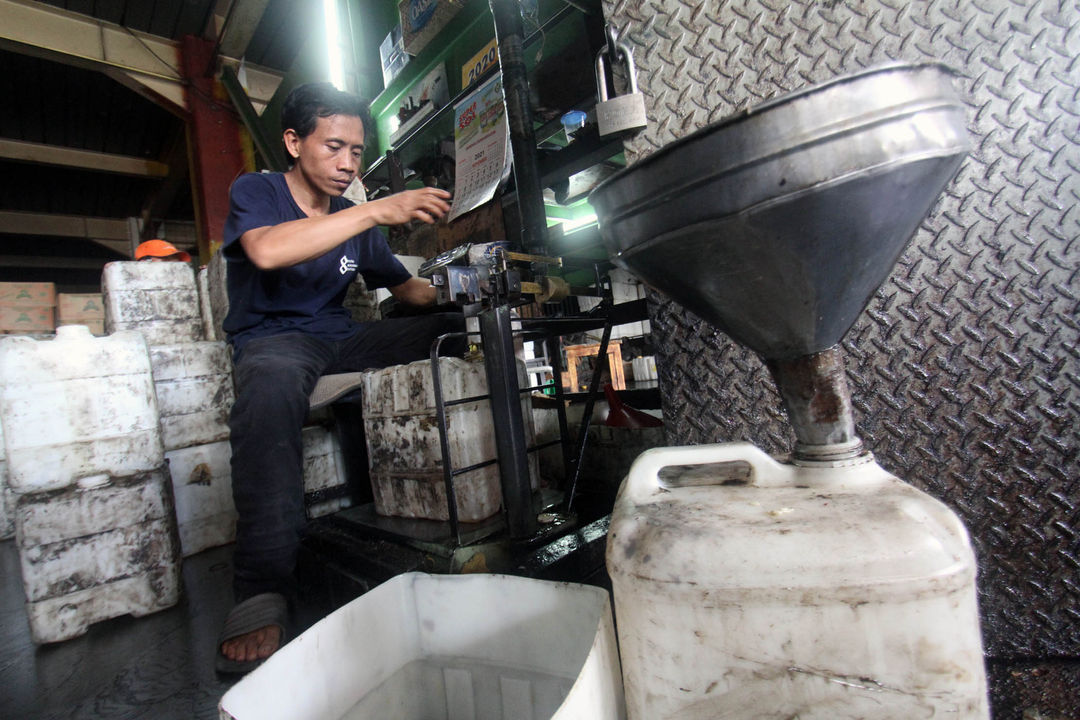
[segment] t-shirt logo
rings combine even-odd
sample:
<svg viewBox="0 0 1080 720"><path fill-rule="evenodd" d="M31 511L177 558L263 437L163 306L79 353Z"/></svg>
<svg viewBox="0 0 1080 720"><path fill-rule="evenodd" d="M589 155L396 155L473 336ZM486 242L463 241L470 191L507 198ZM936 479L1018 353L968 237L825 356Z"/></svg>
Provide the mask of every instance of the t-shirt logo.
<svg viewBox="0 0 1080 720"><path fill-rule="evenodd" d="M343 275L349 272L356 270L357 266L357 262L348 258L349 257L342 255L339 265L340 273Z"/></svg>

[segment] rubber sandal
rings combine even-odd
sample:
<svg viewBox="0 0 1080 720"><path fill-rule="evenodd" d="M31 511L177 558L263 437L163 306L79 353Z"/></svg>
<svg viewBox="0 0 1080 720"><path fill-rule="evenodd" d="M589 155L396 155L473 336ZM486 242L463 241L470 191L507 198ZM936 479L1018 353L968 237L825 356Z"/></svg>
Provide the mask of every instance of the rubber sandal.
<svg viewBox="0 0 1080 720"><path fill-rule="evenodd" d="M231 639L242 636L264 627L277 625L282 631L278 646L279 650L287 641L288 606L284 596L278 593L264 593L249 598L234 606L227 616L217 644L215 667L218 672L226 674L245 674L264 662L266 658L244 661L233 660L222 654L222 644Z"/></svg>

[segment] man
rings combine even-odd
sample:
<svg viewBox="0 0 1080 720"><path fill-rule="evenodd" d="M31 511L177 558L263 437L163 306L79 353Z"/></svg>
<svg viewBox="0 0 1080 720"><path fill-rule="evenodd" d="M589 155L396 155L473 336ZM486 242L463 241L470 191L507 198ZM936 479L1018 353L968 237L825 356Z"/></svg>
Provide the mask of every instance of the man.
<svg viewBox="0 0 1080 720"><path fill-rule="evenodd" d="M410 221L435 222L448 211L449 193L433 187L416 190L357 205L341 197L360 170L368 112L363 102L324 83L299 86L286 99L282 112L283 142L294 165L285 173L243 175L232 185L223 251L228 262L227 285L230 307L224 326L233 347L237 398L230 419L233 493L238 515L234 568L235 606L227 618L218 649L217 668L223 672L247 672L282 645L300 537L306 519L303 500L301 428L308 411L308 398L320 375L382 367L427 358L434 337L465 328L460 314L446 313L370 323L355 323L341 304L357 273L363 276L368 288L387 287L396 300L419 307L435 303L435 289L426 281L411 276L393 256L377 226L402 224Z"/></svg>

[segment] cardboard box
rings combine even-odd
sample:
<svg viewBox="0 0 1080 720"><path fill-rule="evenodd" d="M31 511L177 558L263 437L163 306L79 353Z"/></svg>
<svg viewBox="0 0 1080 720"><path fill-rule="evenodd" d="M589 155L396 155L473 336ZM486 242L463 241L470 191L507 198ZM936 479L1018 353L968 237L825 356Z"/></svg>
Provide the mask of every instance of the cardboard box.
<svg viewBox="0 0 1080 720"><path fill-rule="evenodd" d="M0 306L9 307L29 307L56 306L56 294L54 282L1 282L0 287Z"/></svg>
<svg viewBox="0 0 1080 720"><path fill-rule="evenodd" d="M410 55L416 56L462 8L465 0L400 0L398 5L404 51Z"/></svg>
<svg viewBox="0 0 1080 720"><path fill-rule="evenodd" d="M104 305L102 293L88 293L84 294L70 293L59 293L57 297L57 324L73 324L85 320L104 320Z"/></svg>
<svg viewBox="0 0 1080 720"><path fill-rule="evenodd" d="M54 310L52 306L39 306L15 307L0 305L0 333L10 334L31 333L47 333L55 330Z"/></svg>
<svg viewBox="0 0 1080 720"><path fill-rule="evenodd" d="M94 335L104 335L104 304L102 295L98 293L58 293L57 298L56 325L86 325Z"/></svg>

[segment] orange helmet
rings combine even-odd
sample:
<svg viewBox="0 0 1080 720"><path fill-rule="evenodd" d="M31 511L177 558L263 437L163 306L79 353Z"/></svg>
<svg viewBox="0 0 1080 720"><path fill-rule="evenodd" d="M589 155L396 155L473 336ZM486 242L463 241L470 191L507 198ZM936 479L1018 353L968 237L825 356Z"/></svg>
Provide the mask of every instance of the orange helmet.
<svg viewBox="0 0 1080 720"><path fill-rule="evenodd" d="M137 246L135 253L135 260L150 260L157 259L178 260L184 262L190 262L191 256L186 252L179 250L169 243L159 239L153 239L144 242Z"/></svg>

